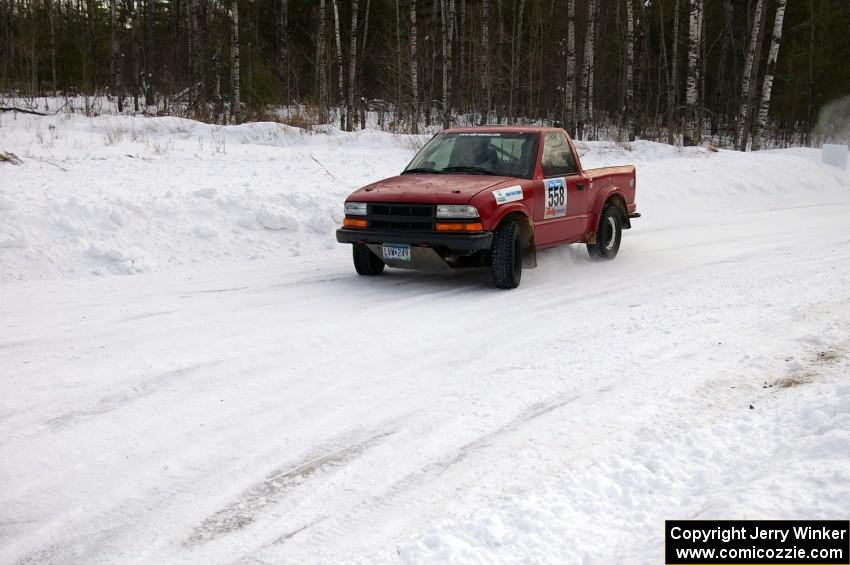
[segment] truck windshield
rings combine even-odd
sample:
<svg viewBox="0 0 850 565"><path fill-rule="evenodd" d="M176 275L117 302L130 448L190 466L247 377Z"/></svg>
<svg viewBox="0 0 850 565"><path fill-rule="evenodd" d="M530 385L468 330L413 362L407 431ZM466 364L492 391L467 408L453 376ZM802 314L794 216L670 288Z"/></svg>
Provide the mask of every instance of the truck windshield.
<svg viewBox="0 0 850 565"><path fill-rule="evenodd" d="M532 178L536 159L539 139L538 134L513 132L483 133L441 133L432 138L419 152L402 174L433 173L460 173L494 175L524 178Z"/></svg>

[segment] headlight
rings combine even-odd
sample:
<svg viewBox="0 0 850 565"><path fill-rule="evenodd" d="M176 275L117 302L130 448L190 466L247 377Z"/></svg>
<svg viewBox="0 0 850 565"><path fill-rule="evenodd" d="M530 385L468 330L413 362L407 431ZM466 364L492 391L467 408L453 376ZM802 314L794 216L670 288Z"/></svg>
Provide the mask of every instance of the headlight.
<svg viewBox="0 0 850 565"><path fill-rule="evenodd" d="M348 215L362 216L367 214L367 204L358 202L345 202L345 214Z"/></svg>
<svg viewBox="0 0 850 565"><path fill-rule="evenodd" d="M464 205L437 205L436 210L436 218L478 218L479 216L478 210L474 206Z"/></svg>

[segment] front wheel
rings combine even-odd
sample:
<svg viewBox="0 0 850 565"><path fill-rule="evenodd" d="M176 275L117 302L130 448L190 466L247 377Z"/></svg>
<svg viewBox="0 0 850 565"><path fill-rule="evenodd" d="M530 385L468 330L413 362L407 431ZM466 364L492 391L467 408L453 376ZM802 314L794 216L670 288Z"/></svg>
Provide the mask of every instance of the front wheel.
<svg viewBox="0 0 850 565"><path fill-rule="evenodd" d="M356 272L360 275L367 276L373 276L381 274L386 264L363 243L352 243L353 255L353 260Z"/></svg>
<svg viewBox="0 0 850 565"><path fill-rule="evenodd" d="M512 289L519 286L522 273L522 252L519 226L516 222L508 221L499 226L494 235L491 250L491 269L495 287L502 289Z"/></svg>
<svg viewBox="0 0 850 565"><path fill-rule="evenodd" d="M596 234L596 243L587 243L587 249L589 254L593 259L602 260L609 260L615 258L617 254L621 243L623 218L622 213L616 206L608 204L603 208Z"/></svg>

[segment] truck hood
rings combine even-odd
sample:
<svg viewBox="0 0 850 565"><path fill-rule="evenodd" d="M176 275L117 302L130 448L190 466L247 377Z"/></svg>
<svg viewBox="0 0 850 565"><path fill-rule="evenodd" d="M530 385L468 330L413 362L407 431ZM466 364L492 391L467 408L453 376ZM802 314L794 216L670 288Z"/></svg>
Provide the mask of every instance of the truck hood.
<svg viewBox="0 0 850 565"><path fill-rule="evenodd" d="M464 174L408 174L388 178L366 186L349 195L349 201L376 202L404 202L430 204L466 204L478 193L486 189L519 184L520 180L510 177Z"/></svg>

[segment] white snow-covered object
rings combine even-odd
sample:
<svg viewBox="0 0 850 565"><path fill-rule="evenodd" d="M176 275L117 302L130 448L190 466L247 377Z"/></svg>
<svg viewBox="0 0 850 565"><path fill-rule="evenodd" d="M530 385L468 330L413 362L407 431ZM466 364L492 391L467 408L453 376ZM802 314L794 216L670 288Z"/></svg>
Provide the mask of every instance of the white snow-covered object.
<svg viewBox="0 0 850 565"><path fill-rule="evenodd" d="M847 170L848 156L848 146L843 144L822 144L822 161L827 164L837 167L843 170Z"/></svg>

